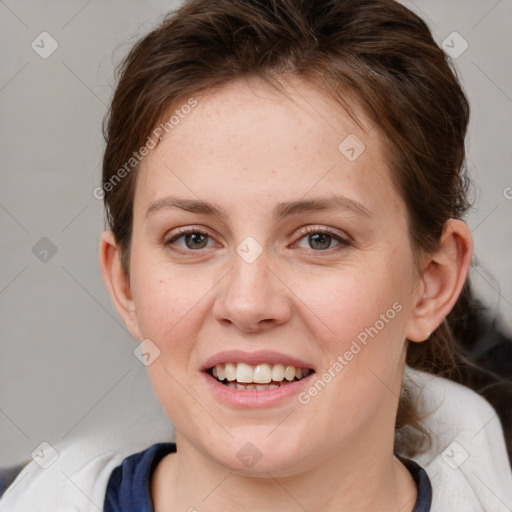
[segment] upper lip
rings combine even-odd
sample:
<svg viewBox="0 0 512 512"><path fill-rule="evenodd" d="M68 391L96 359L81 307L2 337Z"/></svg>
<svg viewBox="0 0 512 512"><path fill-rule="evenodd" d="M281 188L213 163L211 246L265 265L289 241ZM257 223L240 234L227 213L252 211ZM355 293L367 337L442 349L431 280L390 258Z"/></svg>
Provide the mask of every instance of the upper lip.
<svg viewBox="0 0 512 512"><path fill-rule="evenodd" d="M205 371L218 364L233 363L245 363L250 365L265 364L282 364L286 366L293 366L296 368L309 369L313 369L311 363L306 362L295 357L280 353L266 350L262 351L248 352L237 350L231 350L218 353L207 359L200 370Z"/></svg>

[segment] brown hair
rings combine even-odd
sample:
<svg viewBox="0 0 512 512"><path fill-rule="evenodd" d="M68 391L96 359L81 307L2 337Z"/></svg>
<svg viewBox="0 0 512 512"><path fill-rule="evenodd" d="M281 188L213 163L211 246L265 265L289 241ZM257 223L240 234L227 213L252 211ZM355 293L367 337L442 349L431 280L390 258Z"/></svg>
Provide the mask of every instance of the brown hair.
<svg viewBox="0 0 512 512"><path fill-rule="evenodd" d="M117 70L119 81L104 126L106 145L103 162L103 182L106 218L119 245L123 267L128 276L134 193L138 163L114 183L113 178L139 148L143 146L168 112L203 91L222 86L238 78L256 76L275 83L276 77L294 76L317 86L338 100L342 106L350 111L347 93L354 97L386 137L394 183L407 205L412 248L429 252L436 248L446 221L451 218L461 218L469 206L467 199L468 180L465 171L465 138L469 117L469 105L452 65L434 40L426 24L415 14L394 0L190 0L166 16L158 27L137 42ZM426 343L408 343L407 363L412 367L463 381L457 370L461 357L450 327L453 317L448 317ZM421 450L418 434L428 443L429 439L420 422L417 408L404 387L397 414L395 451L411 455ZM468 282L458 303L468 304L471 296Z"/></svg>

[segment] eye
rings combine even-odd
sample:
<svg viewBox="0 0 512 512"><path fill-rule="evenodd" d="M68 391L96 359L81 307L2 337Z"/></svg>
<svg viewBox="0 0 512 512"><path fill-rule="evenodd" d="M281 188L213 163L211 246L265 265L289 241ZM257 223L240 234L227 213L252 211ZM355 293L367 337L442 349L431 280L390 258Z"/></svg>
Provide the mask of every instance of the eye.
<svg viewBox="0 0 512 512"><path fill-rule="evenodd" d="M181 253L185 253L189 251L193 251L206 248L208 240L211 239L211 235L208 233L197 228L190 227L192 228L180 228L168 239L164 243L164 245L174 252ZM184 247L182 244L181 249L174 247L179 239L183 239Z"/></svg>
<svg viewBox="0 0 512 512"><path fill-rule="evenodd" d="M352 245L349 241L327 228L314 228L308 227L302 232L306 234L299 239L301 240L305 238L310 247L303 247L308 250L312 249L316 252L322 252L328 249L332 248L332 243L337 241L337 247L343 246L341 248Z"/></svg>
<svg viewBox="0 0 512 512"><path fill-rule="evenodd" d="M185 254L203 249L208 248L208 241L213 241L211 235L207 232L198 228L192 227L180 228L169 238L164 242L164 246L170 250L179 254ZM302 247L311 252L325 252L330 249L337 247L340 249L353 245L348 240L328 228L313 227L308 227L303 230L299 242L305 238L310 247ZM177 244L179 240L183 241L181 245ZM296 245L300 246L297 241Z"/></svg>

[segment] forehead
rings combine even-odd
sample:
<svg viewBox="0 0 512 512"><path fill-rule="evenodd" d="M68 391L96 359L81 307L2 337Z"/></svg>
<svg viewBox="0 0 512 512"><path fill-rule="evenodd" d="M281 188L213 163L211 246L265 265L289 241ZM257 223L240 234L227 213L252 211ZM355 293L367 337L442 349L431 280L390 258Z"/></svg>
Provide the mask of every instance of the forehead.
<svg viewBox="0 0 512 512"><path fill-rule="evenodd" d="M136 186L135 208L140 214L153 202L168 193L190 199L202 198L225 204L243 201L266 208L282 200L331 195L338 192L361 203L385 206L389 209L404 209L392 184L384 138L358 107L353 105L361 126L355 122L334 98L299 80L287 80L286 95L260 79L235 81L219 89L195 96L198 105L187 114L179 116L179 120L142 162ZM181 108L174 105L168 117Z"/></svg>

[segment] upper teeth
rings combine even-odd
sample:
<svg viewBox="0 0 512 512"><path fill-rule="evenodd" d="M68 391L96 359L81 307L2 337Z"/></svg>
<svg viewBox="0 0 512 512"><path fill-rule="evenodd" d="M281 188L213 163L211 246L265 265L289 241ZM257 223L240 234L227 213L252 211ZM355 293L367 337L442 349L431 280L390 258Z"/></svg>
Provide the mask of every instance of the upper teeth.
<svg viewBox="0 0 512 512"><path fill-rule="evenodd" d="M310 371L309 369L296 368L290 365L286 366L279 364L272 365L268 364L249 365L244 363L227 363L217 365L212 368L212 372L214 377L221 381L225 379L229 381L237 381L241 383L252 383L265 384L274 381L278 381L300 379L308 375Z"/></svg>

